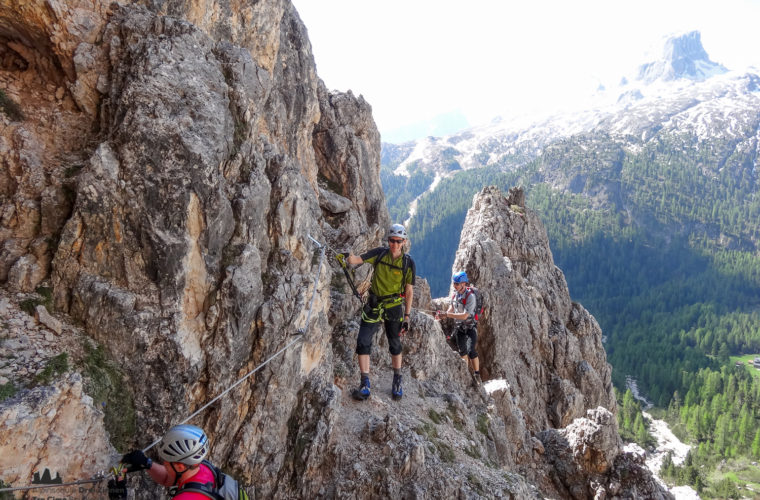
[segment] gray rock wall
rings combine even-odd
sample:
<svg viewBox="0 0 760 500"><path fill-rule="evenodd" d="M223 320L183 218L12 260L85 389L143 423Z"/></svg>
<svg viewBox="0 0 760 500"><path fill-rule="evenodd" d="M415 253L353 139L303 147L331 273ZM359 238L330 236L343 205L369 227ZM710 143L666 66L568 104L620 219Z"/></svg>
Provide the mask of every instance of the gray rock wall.
<svg viewBox="0 0 760 500"><path fill-rule="evenodd" d="M73 214L65 225L53 266L56 307L83 322L89 333L108 347L114 357L139 361L126 368L136 392L139 426L148 437L161 432L288 343L304 324L316 269L309 233L324 241L323 224L328 234L379 234L378 223L388 224L381 190L361 188L368 178L377 178L379 139L367 105L349 94L332 96L337 103L334 111L324 89L320 91L304 30L290 7L282 11L279 47L270 69L259 67L249 52L226 41L216 41L189 22L126 6L112 16L104 35L111 71L103 109L108 132L80 176ZM272 490L287 453L289 415L298 409L300 389L313 376L322 384L326 375L318 370L328 355L329 331L326 315L329 271L325 266L305 343L291 350L229 397L228 403L211 408L195 422L205 427L215 442L214 457L221 457L266 492ZM320 161L327 175L352 175L361 181L353 190L338 194L319 187L312 133L321 138L332 137L337 147L365 152L339 159L336 150ZM324 223L321 205L341 230ZM375 224L366 223L364 212L375 211Z"/></svg>

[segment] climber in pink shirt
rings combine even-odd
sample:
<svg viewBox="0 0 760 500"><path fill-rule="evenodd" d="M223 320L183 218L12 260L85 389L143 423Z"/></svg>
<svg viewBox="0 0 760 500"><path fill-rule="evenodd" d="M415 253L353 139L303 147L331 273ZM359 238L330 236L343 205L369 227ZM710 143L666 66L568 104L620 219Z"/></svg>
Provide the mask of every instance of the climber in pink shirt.
<svg viewBox="0 0 760 500"><path fill-rule="evenodd" d="M155 463L140 450L135 450L123 456L121 462L127 466L127 472L147 470L151 478L157 483L171 488L172 499L180 500L200 500L226 498L225 494L229 489L236 498L248 499L247 493L240 489L234 479L215 469L213 465L204 459L208 453L208 438L203 430L193 425L177 425L169 430L158 445L158 453L162 463ZM109 498L114 499L126 498L126 481L109 481ZM225 486L224 491L219 491Z"/></svg>

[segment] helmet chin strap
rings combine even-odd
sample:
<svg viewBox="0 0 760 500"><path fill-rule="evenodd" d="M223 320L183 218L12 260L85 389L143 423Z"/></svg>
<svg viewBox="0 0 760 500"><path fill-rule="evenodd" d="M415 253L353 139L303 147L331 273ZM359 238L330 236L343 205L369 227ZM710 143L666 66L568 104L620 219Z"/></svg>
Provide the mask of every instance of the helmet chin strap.
<svg viewBox="0 0 760 500"><path fill-rule="evenodd" d="M188 469L182 472L177 471L175 467L173 462L169 462L169 466L173 471L175 475L175 478L173 483L172 486L177 486L177 484L182 474L184 474Z"/></svg>

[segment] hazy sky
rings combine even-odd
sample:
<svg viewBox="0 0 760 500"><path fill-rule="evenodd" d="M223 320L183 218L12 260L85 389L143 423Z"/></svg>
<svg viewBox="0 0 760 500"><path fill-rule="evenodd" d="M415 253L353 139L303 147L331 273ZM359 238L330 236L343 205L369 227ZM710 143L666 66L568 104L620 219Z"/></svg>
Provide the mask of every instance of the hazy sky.
<svg viewBox="0 0 760 500"><path fill-rule="evenodd" d="M519 2L508 0L292 0L308 30L318 71L328 88L362 95L373 106L373 115L384 140L396 139L398 129L448 113L460 111L471 125L483 123L498 115L527 114L557 110L573 101L591 94L600 83L610 86L651 58L660 55L663 37L676 32L700 30L704 47L711 59L733 70L760 65L760 0L625 0L526 0Z"/></svg>

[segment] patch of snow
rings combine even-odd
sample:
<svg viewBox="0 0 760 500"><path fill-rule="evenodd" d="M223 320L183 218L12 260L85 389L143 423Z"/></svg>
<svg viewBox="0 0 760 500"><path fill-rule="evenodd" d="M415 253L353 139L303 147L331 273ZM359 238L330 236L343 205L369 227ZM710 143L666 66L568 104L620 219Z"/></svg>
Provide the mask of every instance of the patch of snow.
<svg viewBox="0 0 760 500"><path fill-rule="evenodd" d="M646 456L646 451L642 448L636 443L627 443L623 448L624 452L633 454L644 457Z"/></svg>
<svg viewBox="0 0 760 500"><path fill-rule="evenodd" d="M692 447L680 441L672 432L665 421L654 419L648 412L642 412L643 416L650 422L650 433L656 438L658 443L656 451L648 457L647 464L652 471L659 471L665 455L669 452L673 452L672 460L675 465L681 465Z"/></svg>
<svg viewBox="0 0 760 500"><path fill-rule="evenodd" d="M416 213L419 199L425 194L434 190L444 177L437 172L433 181L427 190L418 196L410 203L409 214L407 219L403 223L404 227L408 227L409 222Z"/></svg>
<svg viewBox="0 0 760 500"><path fill-rule="evenodd" d="M677 486L669 490L674 496L676 500L699 500L700 498L697 492L689 486Z"/></svg>
<svg viewBox="0 0 760 500"><path fill-rule="evenodd" d="M647 400L641 395L637 385L637 381L631 376L626 376L626 387L631 390L633 397L637 400L643 403L644 410L651 408L653 404Z"/></svg>
<svg viewBox="0 0 760 500"><path fill-rule="evenodd" d="M650 422L649 430L657 442L656 450L650 453L645 452L641 447L634 443L626 445L624 451L646 455L645 462L647 467L661 484L665 485L658 475L664 458L669 452L673 451L672 460L675 465L682 464L691 447L678 439L672 432L665 421L654 419L648 412L642 411L643 416ZM688 486L679 486L670 490L677 500L690 500L699 498L695 490ZM652 406L639 391L636 380L629 376L626 379L626 385L631 391L635 399L641 401L646 409Z"/></svg>
<svg viewBox="0 0 760 500"><path fill-rule="evenodd" d="M409 156L398 166L394 172L394 174L399 175L409 176L408 165L416 161L428 162L432 159L433 155L438 149L434 147L438 139L431 137L427 137L418 141Z"/></svg>
<svg viewBox="0 0 760 500"><path fill-rule="evenodd" d="M490 380L484 383L483 386L487 393L490 394L496 391L501 390L505 390L509 387L505 379L493 379L495 380Z"/></svg>

